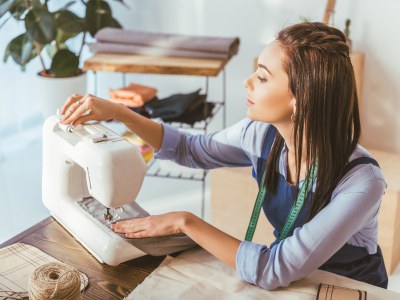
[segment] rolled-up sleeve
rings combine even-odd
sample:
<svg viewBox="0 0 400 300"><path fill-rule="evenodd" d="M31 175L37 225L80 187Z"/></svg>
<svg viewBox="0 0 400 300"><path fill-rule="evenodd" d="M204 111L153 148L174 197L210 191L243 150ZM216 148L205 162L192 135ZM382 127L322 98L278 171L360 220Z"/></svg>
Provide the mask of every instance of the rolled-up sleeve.
<svg viewBox="0 0 400 300"><path fill-rule="evenodd" d="M349 240L351 236L357 232L379 212L382 197L386 187L385 179L375 177L371 165L365 165L346 182L347 189L344 189L333 198L330 203L309 222L302 227L295 229L293 235L285 239L281 243L270 248L266 246L243 241L238 250L236 258L236 270L241 280L261 287L268 290L273 290L280 286L287 286L293 281L303 278L321 266ZM360 177L364 177L364 181L360 183Z"/></svg>
<svg viewBox="0 0 400 300"><path fill-rule="evenodd" d="M163 138L161 147L159 151L155 151L155 156L157 159L172 160L175 155L177 147L179 143L180 137L180 133L178 129L172 126L166 125L168 124L160 123L163 127Z"/></svg>
<svg viewBox="0 0 400 300"><path fill-rule="evenodd" d="M251 122L248 118L243 120L221 131L205 135L200 134L196 135L190 135L181 131L174 127L165 123L161 123L163 127L163 139L161 147L155 154L156 159L170 160L176 163L184 166L193 168L210 169L221 167L238 167L251 166L252 162L243 148L243 138L247 128L246 124Z"/></svg>
<svg viewBox="0 0 400 300"><path fill-rule="evenodd" d="M243 281L256 285L257 279L257 272L259 263L259 259L268 259L268 252L263 255L261 253L266 246L246 241L243 241L240 245L237 253L236 262L236 267L239 278Z"/></svg>

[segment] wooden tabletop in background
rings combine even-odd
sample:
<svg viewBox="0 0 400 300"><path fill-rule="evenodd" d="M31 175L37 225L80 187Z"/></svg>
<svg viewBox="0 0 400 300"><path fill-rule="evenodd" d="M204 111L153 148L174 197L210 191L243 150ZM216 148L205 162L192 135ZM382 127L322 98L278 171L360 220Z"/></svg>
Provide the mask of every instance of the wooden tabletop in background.
<svg viewBox="0 0 400 300"><path fill-rule="evenodd" d="M181 75L208 76L217 76L229 60L180 57L171 57L129 54L115 53L95 53L92 57L85 61L83 69L85 71L91 70L95 72L99 71L108 72L137 73L158 74Z"/></svg>
<svg viewBox="0 0 400 300"><path fill-rule="evenodd" d="M126 297L162 262L165 256L155 257L147 255L136 259L125 262L115 267L100 263L53 218L49 217L20 234L0 245L0 249L15 243L26 243L34 246L65 263L72 265L80 271L88 275L90 282L88 287L84 293L82 299L100 299L104 300L119 299Z"/></svg>

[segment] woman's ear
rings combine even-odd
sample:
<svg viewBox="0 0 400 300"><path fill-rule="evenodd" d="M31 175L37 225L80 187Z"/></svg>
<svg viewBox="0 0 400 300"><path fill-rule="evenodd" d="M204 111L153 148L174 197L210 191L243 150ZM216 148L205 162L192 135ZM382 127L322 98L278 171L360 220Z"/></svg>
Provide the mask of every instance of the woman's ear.
<svg viewBox="0 0 400 300"><path fill-rule="evenodd" d="M295 98L292 98L291 103L293 110L293 114L296 114L296 107L297 109L296 104L297 102Z"/></svg>

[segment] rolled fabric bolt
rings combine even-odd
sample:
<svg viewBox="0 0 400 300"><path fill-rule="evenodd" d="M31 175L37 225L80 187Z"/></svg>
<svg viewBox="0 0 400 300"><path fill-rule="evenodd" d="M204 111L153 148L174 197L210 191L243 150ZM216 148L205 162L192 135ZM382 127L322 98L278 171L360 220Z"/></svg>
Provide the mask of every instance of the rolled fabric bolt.
<svg viewBox="0 0 400 300"><path fill-rule="evenodd" d="M60 129L67 133L73 133L74 131L74 126L71 124L64 125L64 124L59 123L59 125Z"/></svg>

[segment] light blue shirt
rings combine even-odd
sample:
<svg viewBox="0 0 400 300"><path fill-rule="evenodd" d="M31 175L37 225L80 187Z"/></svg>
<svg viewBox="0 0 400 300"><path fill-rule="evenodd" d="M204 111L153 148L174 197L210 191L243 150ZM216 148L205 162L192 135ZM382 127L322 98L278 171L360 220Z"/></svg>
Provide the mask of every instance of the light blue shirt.
<svg viewBox="0 0 400 300"><path fill-rule="evenodd" d="M261 287L268 290L273 290L280 286L288 286L291 282L305 277L323 264L346 243L355 246L364 247L371 254L377 253L378 223L378 218L382 197L387 186L380 168L370 164L355 166L338 184L332 195L331 202L309 222L303 226L294 230L293 236L287 238L279 244L271 248L264 245L243 241L240 245L236 258L236 269L241 280ZM155 158L171 160L181 165L193 168L211 169L222 167L239 167L252 166L257 172L257 161L261 154L264 138L270 125L262 122L256 122L246 118L234 125L221 131L206 135L195 135L191 136L167 124L163 124L163 139L161 149L155 154ZM279 161L279 171L286 180L287 172L287 149L286 143L282 150ZM359 157L374 157L365 149L359 145L350 157L350 161ZM313 192L316 186L316 178L313 185ZM304 180L300 180L299 187L303 184ZM255 202L255 198L247 201Z"/></svg>

